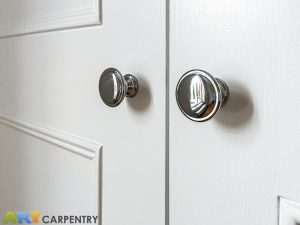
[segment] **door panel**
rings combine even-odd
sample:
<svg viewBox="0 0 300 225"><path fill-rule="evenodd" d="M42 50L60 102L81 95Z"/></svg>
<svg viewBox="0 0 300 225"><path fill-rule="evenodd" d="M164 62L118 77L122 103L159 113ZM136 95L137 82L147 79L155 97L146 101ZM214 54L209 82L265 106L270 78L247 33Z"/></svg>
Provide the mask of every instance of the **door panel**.
<svg viewBox="0 0 300 225"><path fill-rule="evenodd" d="M170 22L170 184L170 212L171 224L207 224L254 225L277 224L277 197L282 196L300 202L300 184L297 180L300 172L300 166L298 162L300 139L299 141L300 125L299 121L300 107L296 104L300 99L299 85L300 29L300 2L295 0L285 1L264 1L190 0L171 1ZM229 101L214 119L207 122L197 123L189 120L181 113L176 103L175 94L176 85L182 75L187 71L195 68L204 70L226 81L231 92Z"/></svg>
<svg viewBox="0 0 300 225"><path fill-rule="evenodd" d="M28 121L95 141L102 144L103 158L98 160L90 160L59 147L31 137L26 134L1 125L1 139L0 148L5 158L1 158L1 175L4 180L7 173L14 177L23 177L22 186L9 190L11 179L7 184L1 183L0 199L5 199L5 205L1 205L1 209L22 210L36 210L43 209L46 214L54 209L75 214L81 212L91 214L98 210L99 195L102 191L102 216L103 224L109 225L124 224L163 224L165 219L165 69L165 2L156 0L152 1L131 0L127 1L112 0L103 3L103 25L99 26L6 38L0 39L0 113L15 120ZM115 67L123 73L133 73L140 82L139 94L134 98L124 100L117 108L109 108L101 101L98 90L98 83L101 72L108 67ZM65 197L66 202L58 207L61 195L68 189L69 193ZM29 159L30 166L24 162L20 165L5 160L22 161L22 158ZM47 186L53 195L47 195L42 198L44 192L42 185ZM25 180L33 171L35 179ZM50 178L41 180L47 170ZM102 187L96 187L98 179L102 180ZM57 180L56 176L67 181L61 184ZM78 177L71 173L72 170L79 170ZM22 197L25 192L27 198L23 201ZM61 185L64 191L59 194ZM71 199L78 195L78 200ZM28 166L28 170L20 169ZM34 168L42 172L35 172ZM99 179L98 174L103 175ZM8 199L6 193L10 194Z"/></svg>

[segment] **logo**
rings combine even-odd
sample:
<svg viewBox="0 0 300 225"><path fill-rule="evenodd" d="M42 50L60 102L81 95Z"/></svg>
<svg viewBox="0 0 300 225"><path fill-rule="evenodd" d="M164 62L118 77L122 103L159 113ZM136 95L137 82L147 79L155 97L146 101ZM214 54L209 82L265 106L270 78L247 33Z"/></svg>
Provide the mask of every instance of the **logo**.
<svg viewBox="0 0 300 225"><path fill-rule="evenodd" d="M68 223L73 224L96 224L98 220L98 216L84 215L53 215L43 215L42 212L38 211L25 212L19 212L7 211L5 216L6 217L1 220L5 224L42 224L40 223L47 224L63 224Z"/></svg>
<svg viewBox="0 0 300 225"><path fill-rule="evenodd" d="M26 212L17 212L16 214L12 211L8 211L7 213L6 211L6 216L3 220L2 218L2 222L6 224L9 223L17 223L21 224L24 222L28 224L32 224L31 223L35 224L39 223L39 218L42 213L38 211Z"/></svg>

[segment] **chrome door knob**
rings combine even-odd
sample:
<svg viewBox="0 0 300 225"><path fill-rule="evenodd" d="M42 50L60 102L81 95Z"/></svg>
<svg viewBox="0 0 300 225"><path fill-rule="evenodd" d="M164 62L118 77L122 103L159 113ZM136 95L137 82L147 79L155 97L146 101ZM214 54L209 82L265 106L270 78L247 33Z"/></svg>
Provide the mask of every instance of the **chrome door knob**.
<svg viewBox="0 0 300 225"><path fill-rule="evenodd" d="M111 107L115 107L119 105L123 100L125 96L128 97L133 97L137 94L138 90L138 81L136 77L130 74L127 74L123 76L122 75L117 69L113 68L109 68L105 70L102 72L99 82L99 92L102 99L105 104Z"/></svg>
<svg viewBox="0 0 300 225"><path fill-rule="evenodd" d="M176 97L177 103L180 109L185 116L190 119L197 122L202 122L206 121L210 119L218 112L221 107L225 105L229 97L229 89L225 82L222 80L214 77L208 73L202 70L195 69L187 72L180 79L177 85L176 90Z"/></svg>

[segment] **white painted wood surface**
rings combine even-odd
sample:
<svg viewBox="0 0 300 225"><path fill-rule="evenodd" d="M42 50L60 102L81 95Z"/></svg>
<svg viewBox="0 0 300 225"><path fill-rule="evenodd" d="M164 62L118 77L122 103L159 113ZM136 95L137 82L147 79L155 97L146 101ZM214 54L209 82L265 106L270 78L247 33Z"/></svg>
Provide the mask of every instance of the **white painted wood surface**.
<svg viewBox="0 0 300 225"><path fill-rule="evenodd" d="M24 0L20 1L16 0L0 0L0 37L8 36L52 30L84 26L100 24L101 20L101 0Z"/></svg>
<svg viewBox="0 0 300 225"><path fill-rule="evenodd" d="M222 224L231 225L278 225L277 197L282 196L300 203L300 184L299 180L300 168L299 160L300 156L300 105L299 77L300 69L300 0L270 0L258 1L236 0L171 0L170 67L170 215L172 225L197 225L201 224L210 225ZM182 74L193 68L203 69L227 82L231 91L231 97L228 103L214 120L203 123L197 123L187 120L180 111L175 100L175 87Z"/></svg>
<svg viewBox="0 0 300 225"><path fill-rule="evenodd" d="M101 212L99 204L102 189L102 209L103 225L142 225L164 224L165 218L165 68L165 2L157 0L151 1L131 0L127 1L109 0L103 6L103 26L58 31L0 39L0 115L7 115L13 120L27 121L92 140L103 144L103 157L88 159L4 125L0 125L1 138L0 143L1 155L0 162L0 186L1 212L8 210L40 210L46 213L64 213L73 214ZM134 73L140 81L140 93L133 99L126 99L118 108L110 108L103 104L98 93L98 82L101 72L112 65L124 73ZM102 179L102 187L98 184Z"/></svg>

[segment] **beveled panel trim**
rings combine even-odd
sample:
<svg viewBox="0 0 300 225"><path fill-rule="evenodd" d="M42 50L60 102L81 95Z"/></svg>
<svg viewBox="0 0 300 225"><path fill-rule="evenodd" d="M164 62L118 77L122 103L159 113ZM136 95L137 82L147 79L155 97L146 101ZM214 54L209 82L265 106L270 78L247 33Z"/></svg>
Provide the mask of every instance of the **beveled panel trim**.
<svg viewBox="0 0 300 225"><path fill-rule="evenodd" d="M53 0L49 1L31 0L26 1L10 0L4 0L0 5L0 37L7 37L26 34L49 31L71 28L95 25L101 24L101 0L88 0L84 1L64 0Z"/></svg>
<svg viewBox="0 0 300 225"><path fill-rule="evenodd" d="M94 159L101 149L102 148L102 144L98 142L94 141L81 137L65 132L38 124L26 121L8 117L0 114L0 123L15 129L33 137L37 138L44 141L57 146L87 158L90 159Z"/></svg>

